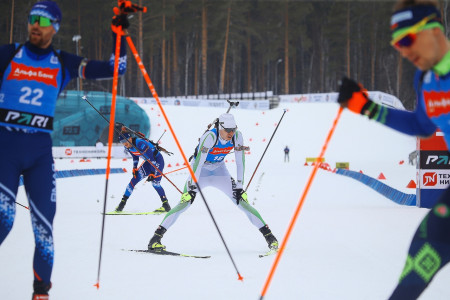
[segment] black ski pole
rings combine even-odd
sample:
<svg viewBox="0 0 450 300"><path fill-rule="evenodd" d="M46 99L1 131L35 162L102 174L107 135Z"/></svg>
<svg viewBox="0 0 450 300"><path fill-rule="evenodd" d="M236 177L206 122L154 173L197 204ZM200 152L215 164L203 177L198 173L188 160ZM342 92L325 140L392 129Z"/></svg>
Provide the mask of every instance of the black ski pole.
<svg viewBox="0 0 450 300"><path fill-rule="evenodd" d="M15 203L29 210L29 207L26 206L16 201L15 202Z"/></svg>
<svg viewBox="0 0 450 300"><path fill-rule="evenodd" d="M160 173L165 178L176 188L178 192L182 193L182 191L165 175L151 162L149 158L145 156L145 154L140 151L136 146L137 145L133 145L138 152L142 155L144 159ZM93 105L87 98L86 96L82 96L82 100L83 99L100 115L108 124L110 123L108 119L99 111ZM121 133L123 132L118 131L114 125L114 131L124 138L126 137ZM125 126L122 127L124 127L128 130L135 134L139 135L134 131Z"/></svg>
<svg viewBox="0 0 450 300"><path fill-rule="evenodd" d="M287 110L285 108L284 111L273 133L261 157L261 158L258 163L254 171L246 188L245 191L247 191L250 184L261 162L272 140L283 118Z"/></svg>
<svg viewBox="0 0 450 300"><path fill-rule="evenodd" d="M197 181L195 183L200 194L211 217L213 222L220 237L223 243L233 265L238 275L238 280L243 281L243 278L238 270L237 266L226 243L224 238L214 217L210 208L202 191Z"/></svg>
<svg viewBox="0 0 450 300"><path fill-rule="evenodd" d="M166 132L166 131L165 129L163 133L158 140L157 139L156 144L158 144L158 143Z"/></svg>

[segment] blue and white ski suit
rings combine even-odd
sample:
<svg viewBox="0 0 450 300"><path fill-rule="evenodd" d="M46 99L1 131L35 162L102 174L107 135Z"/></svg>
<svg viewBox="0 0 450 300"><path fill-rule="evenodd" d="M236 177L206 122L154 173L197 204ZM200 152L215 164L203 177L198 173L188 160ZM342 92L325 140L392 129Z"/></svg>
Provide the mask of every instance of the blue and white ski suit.
<svg viewBox="0 0 450 300"><path fill-rule="evenodd" d="M163 201L166 200L165 192L161 185L162 173L164 169L164 159L162 155L156 148L156 147L149 142L143 139L137 138L135 141L136 148L132 147L126 150L132 155L133 161L133 169L137 169L136 176L137 177L133 176L126 188L124 195L125 196L129 197L132 193L136 184L153 173L154 178L151 182L153 187ZM139 162L139 158L141 158L145 161L138 167Z"/></svg>
<svg viewBox="0 0 450 300"><path fill-rule="evenodd" d="M50 284L54 256L53 221L56 209L56 184L50 132L53 128L53 120L57 97L70 80L78 77L92 79L113 78L114 51L109 61L89 61L81 57L58 50L54 50L52 46L42 50L27 41L14 56L18 44L0 46L0 73L0 96L0 139L2 143L0 149L0 243L1 245L12 228L15 217L16 207L15 199L18 191L20 175L23 175L24 184L29 203L31 219L35 238L35 248L33 270L35 280ZM123 74L126 69L126 48L121 46L119 74ZM122 46L126 42L122 36Z"/></svg>
<svg viewBox="0 0 450 300"><path fill-rule="evenodd" d="M200 139L196 158L191 162L191 166L202 190L210 185L220 190L236 205L246 214L251 223L259 229L266 224L256 209L245 201L240 201L238 206L233 196L233 189L243 189L245 166L245 152L242 147L244 143L242 135L240 131L236 131L232 140L227 141L218 136L217 130L214 128L203 135ZM178 205L171 209L166 215L161 224L166 229L173 225L178 217L191 206L191 202L185 202L181 201ZM225 165L224 159L233 149L235 152L235 158L237 169L237 173L236 180L233 179ZM196 189L194 180L189 175L184 188L184 192ZM233 144L233 138L235 143Z"/></svg>

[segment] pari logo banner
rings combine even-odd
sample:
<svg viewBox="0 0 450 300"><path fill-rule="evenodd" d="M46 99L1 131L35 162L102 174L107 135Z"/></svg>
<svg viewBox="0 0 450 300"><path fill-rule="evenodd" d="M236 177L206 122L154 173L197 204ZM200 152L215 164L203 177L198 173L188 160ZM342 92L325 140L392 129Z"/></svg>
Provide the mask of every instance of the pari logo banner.
<svg viewBox="0 0 450 300"><path fill-rule="evenodd" d="M60 68L53 69L49 68L32 67L24 64L17 63L13 61L11 63L11 71L6 79L11 80L23 80L34 81L57 87L57 76Z"/></svg>
<svg viewBox="0 0 450 300"><path fill-rule="evenodd" d="M450 152L446 151L420 151L420 168L423 169L449 169L450 171Z"/></svg>
<svg viewBox="0 0 450 300"><path fill-rule="evenodd" d="M446 189L450 184L450 170L420 170L419 177L420 181L419 183L419 187L423 189Z"/></svg>

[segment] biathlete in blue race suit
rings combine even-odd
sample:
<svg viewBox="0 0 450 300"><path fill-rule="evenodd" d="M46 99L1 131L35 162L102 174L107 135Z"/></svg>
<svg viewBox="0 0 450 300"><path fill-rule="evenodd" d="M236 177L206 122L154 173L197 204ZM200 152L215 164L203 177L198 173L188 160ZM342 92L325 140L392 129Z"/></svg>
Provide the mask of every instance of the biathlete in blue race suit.
<svg viewBox="0 0 450 300"><path fill-rule="evenodd" d="M147 181L151 181L152 185L160 197L163 206L153 211L156 213L164 213L170 211L170 206L166 197L165 192L161 185L162 173L164 169L164 159L159 149L150 142L141 138L133 138L129 133L123 132L119 137L120 141L131 155L133 160L133 176L126 188L125 192L121 201L117 207L115 212L122 212L127 201L133 191L135 186L144 178L148 177ZM139 161L139 157L143 159L144 163L138 167Z"/></svg>
<svg viewBox="0 0 450 300"><path fill-rule="evenodd" d="M246 192L243 189L245 165L245 148L241 132L237 131L237 127L233 115L229 114L223 114L218 118L214 129L205 132L201 138L191 165L199 185L202 189L209 186L215 187L224 193L241 211L245 213L251 223L260 230L267 242L269 249L277 251L279 243L259 213L248 201ZM167 213L161 224L156 230L148 245L150 251L160 252L164 250L165 246L161 244L161 239L166 231L175 223L179 216L191 206L195 198L197 188L190 175L186 182L180 203ZM224 159L233 149L235 152L235 156L237 172L236 180L230 176L228 169L226 168Z"/></svg>
<svg viewBox="0 0 450 300"><path fill-rule="evenodd" d="M3 141L0 150L0 245L12 229L16 211L16 197L18 190L20 176L23 175L24 184L29 203L31 219L35 238L35 248L33 264L34 284L33 299L48 299L48 292L51 287L51 276L54 260L53 221L56 209L56 186L54 160L52 154L52 142L50 134L53 128L53 117L58 96L69 81L75 78L92 79L113 78L115 38L117 34L113 33L113 51L109 61L95 61L54 49L52 45L53 36L59 31L62 14L56 3L52 1L36 2L31 9L28 20L28 40L23 44L8 44L0 47L0 140ZM126 47L120 47L119 74L124 74L126 67ZM122 36L122 45L125 45L125 40Z"/></svg>
<svg viewBox="0 0 450 300"><path fill-rule="evenodd" d="M389 127L409 135L424 137L431 136L439 128L443 133L448 148L450 144L450 107L448 103L450 98L450 43L445 36L437 1L423 1L399 0L396 5L391 19L392 39L391 44L398 50L401 55L411 61L418 69L414 84L417 94L417 103L415 112L397 110L382 106L370 100L362 87L352 80L344 78L340 87L338 101L342 107L346 107L352 111L366 116ZM389 299L417 299L430 283L439 270L450 261L450 187L438 197L436 203L420 224L412 240L404 268L398 284Z"/></svg>

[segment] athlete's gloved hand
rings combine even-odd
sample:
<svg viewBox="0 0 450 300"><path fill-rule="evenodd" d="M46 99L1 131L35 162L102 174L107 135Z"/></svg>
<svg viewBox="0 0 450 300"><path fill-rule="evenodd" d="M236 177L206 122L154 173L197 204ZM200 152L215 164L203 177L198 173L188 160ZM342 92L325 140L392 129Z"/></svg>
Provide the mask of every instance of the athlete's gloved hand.
<svg viewBox="0 0 450 300"><path fill-rule="evenodd" d="M192 190L187 192L186 192L182 194L181 201L181 203L185 203L190 201L191 203L192 204L196 196L196 192Z"/></svg>
<svg viewBox="0 0 450 300"><path fill-rule="evenodd" d="M133 168L132 173L133 173L133 177L136 178L137 178L138 172L138 168Z"/></svg>
<svg viewBox="0 0 450 300"><path fill-rule="evenodd" d="M128 19L127 14L121 14L113 16L112 21L112 27L115 27L122 26L122 30L125 29L127 29L129 26L130 25Z"/></svg>
<svg viewBox="0 0 450 300"><path fill-rule="evenodd" d="M156 174L152 173L148 176L147 181L147 182L151 182L154 181L155 177L155 175Z"/></svg>
<svg viewBox="0 0 450 300"><path fill-rule="evenodd" d="M236 203L238 206L240 201L244 201L248 203L247 195L245 191L242 189L233 189L233 196L236 201Z"/></svg>
<svg viewBox="0 0 450 300"><path fill-rule="evenodd" d="M368 116L371 119L378 115L382 106L378 104L369 99L367 91L359 84L351 79L344 77L341 81L338 98L338 102L342 108L347 108L352 112Z"/></svg>

